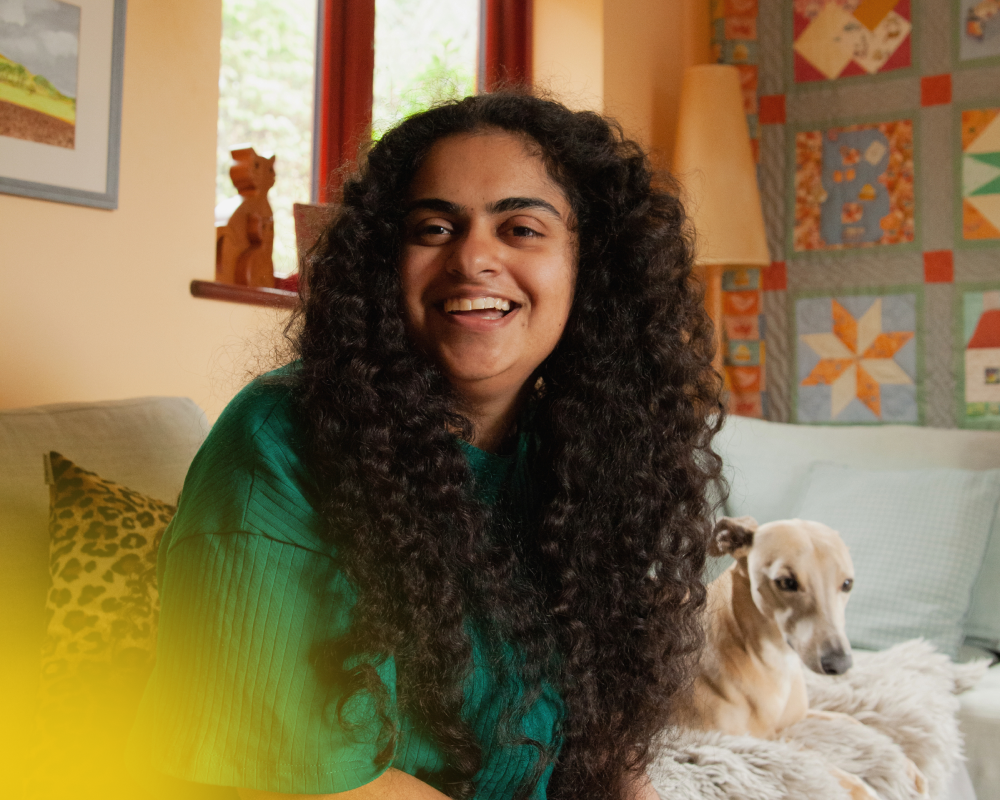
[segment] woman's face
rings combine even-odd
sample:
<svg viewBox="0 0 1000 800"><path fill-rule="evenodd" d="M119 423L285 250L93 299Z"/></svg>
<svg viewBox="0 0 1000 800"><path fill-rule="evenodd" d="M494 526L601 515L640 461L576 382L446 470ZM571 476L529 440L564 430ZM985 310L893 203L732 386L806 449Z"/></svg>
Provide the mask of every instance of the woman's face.
<svg viewBox="0 0 1000 800"><path fill-rule="evenodd" d="M572 302L576 268L576 245L568 199L548 175L542 160L527 149L523 140L503 132L451 136L434 144L411 184L400 275L409 330L418 344L434 357L460 395L474 402L516 394L557 344L565 326Z"/></svg>

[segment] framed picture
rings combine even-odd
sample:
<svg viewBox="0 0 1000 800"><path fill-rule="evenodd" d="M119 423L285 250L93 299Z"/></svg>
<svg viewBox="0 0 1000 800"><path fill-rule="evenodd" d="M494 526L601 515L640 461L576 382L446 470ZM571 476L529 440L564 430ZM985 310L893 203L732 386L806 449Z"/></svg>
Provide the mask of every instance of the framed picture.
<svg viewBox="0 0 1000 800"><path fill-rule="evenodd" d="M0 192L41 199L108 209L117 208L126 0L20 0L0 4Z"/></svg>

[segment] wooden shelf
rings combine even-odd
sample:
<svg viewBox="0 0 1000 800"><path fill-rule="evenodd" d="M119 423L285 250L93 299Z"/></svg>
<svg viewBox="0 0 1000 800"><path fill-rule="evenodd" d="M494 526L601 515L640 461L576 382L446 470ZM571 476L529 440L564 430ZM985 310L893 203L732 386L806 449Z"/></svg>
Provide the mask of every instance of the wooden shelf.
<svg viewBox="0 0 1000 800"><path fill-rule="evenodd" d="M236 285L203 280L191 280L190 291L193 297L277 308L284 308L293 309L299 305L299 297L298 293L280 289Z"/></svg>

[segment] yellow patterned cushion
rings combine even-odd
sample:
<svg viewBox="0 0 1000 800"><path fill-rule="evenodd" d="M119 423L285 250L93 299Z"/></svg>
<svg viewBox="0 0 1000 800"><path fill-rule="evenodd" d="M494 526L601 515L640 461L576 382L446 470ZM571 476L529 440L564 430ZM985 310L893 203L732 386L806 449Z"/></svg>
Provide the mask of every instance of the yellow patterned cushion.
<svg viewBox="0 0 1000 800"><path fill-rule="evenodd" d="M131 786L121 758L141 694L154 660L158 606L156 583L157 548L175 507L139 494L78 467L54 451L48 457L50 492L50 571L52 584L46 600L47 630L43 647L37 723L39 738L27 770L25 798L139 796Z"/></svg>

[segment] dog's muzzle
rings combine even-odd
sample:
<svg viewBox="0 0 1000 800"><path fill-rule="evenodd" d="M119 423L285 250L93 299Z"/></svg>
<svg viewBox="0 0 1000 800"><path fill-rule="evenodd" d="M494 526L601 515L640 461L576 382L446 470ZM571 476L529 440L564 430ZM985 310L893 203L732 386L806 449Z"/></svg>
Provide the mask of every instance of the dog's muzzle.
<svg viewBox="0 0 1000 800"><path fill-rule="evenodd" d="M845 673L852 665L853 661L851 653L838 649L829 651L821 655L820 664L824 674L831 675L839 675Z"/></svg>

